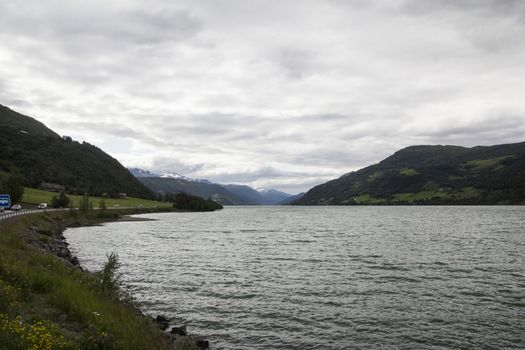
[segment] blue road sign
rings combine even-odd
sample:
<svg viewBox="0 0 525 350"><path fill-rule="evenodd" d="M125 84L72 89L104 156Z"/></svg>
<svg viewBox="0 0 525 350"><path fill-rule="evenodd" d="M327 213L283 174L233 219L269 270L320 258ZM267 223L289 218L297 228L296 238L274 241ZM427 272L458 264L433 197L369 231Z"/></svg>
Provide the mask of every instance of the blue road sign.
<svg viewBox="0 0 525 350"><path fill-rule="evenodd" d="M10 196L7 194L0 194L0 207L7 208L9 208L11 205L10 200Z"/></svg>

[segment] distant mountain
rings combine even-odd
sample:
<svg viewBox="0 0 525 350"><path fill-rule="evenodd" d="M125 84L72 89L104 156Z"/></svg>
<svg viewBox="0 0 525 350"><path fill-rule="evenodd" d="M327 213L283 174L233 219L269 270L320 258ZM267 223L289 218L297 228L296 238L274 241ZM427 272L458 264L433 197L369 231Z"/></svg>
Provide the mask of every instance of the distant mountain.
<svg viewBox="0 0 525 350"><path fill-rule="evenodd" d="M172 193L178 193L183 192L194 196L198 196L206 199L210 198L224 205L269 205L278 204L291 195L272 189L258 191L248 186L231 184L227 185L216 184L203 179L194 179L173 173L157 174L150 171L134 168L130 168L130 172L136 176L139 181L155 192Z"/></svg>
<svg viewBox="0 0 525 350"><path fill-rule="evenodd" d="M247 204L260 205L265 204L264 199L259 192L252 188L248 186L242 185L229 184L227 185L223 185L223 187Z"/></svg>
<svg viewBox="0 0 525 350"><path fill-rule="evenodd" d="M221 185L217 184L202 182L196 182L190 181L180 178L145 177L144 177L136 178L154 192L171 193L185 193L189 195L196 196L206 199L210 198L215 201L224 205L236 205L251 204L236 196Z"/></svg>
<svg viewBox="0 0 525 350"><path fill-rule="evenodd" d="M153 198L154 194L133 176L116 160L95 146L85 142L81 143L74 141L68 137L61 137L43 124L32 118L16 112L0 104L0 129L2 133L0 140L0 171L11 172L16 169L20 170L24 186L37 187L43 182L56 183L65 186L69 192L82 194L87 192L92 195L127 193L127 195L145 198Z"/></svg>
<svg viewBox="0 0 525 350"><path fill-rule="evenodd" d="M144 177L159 177L161 176L157 174L150 171L137 168L128 168L129 172L135 177L137 178Z"/></svg>
<svg viewBox="0 0 525 350"><path fill-rule="evenodd" d="M288 197L281 201L279 204L283 204L284 205L293 203L293 202L297 201L304 196L305 192L301 192L301 193L294 195Z"/></svg>
<svg viewBox="0 0 525 350"><path fill-rule="evenodd" d="M284 199L290 196L289 194L272 189L268 189L256 190L248 186L243 185L227 184L229 185L222 185L227 189L245 202L250 204L265 205L272 205L279 204Z"/></svg>
<svg viewBox="0 0 525 350"><path fill-rule="evenodd" d="M344 175L339 178L313 188L293 204L312 205L392 204L525 204L525 142L492 146L479 146L470 148L455 146L412 146L401 150L377 164Z"/></svg>
<svg viewBox="0 0 525 350"><path fill-rule="evenodd" d="M191 178L175 173L163 173L159 175L159 177L164 178L181 179L192 182L204 183L208 183L211 184L211 182L205 179L197 179Z"/></svg>
<svg viewBox="0 0 525 350"><path fill-rule="evenodd" d="M290 194L272 189L263 189L258 191L261 196L264 200L264 204L280 204L282 201L291 196Z"/></svg>
<svg viewBox="0 0 525 350"><path fill-rule="evenodd" d="M182 179L191 182L198 182L211 183L211 182L205 179L195 179L191 178L175 173L163 173L159 174L151 171L138 168L128 168L129 172L134 176L137 178L148 177L166 178L177 179Z"/></svg>

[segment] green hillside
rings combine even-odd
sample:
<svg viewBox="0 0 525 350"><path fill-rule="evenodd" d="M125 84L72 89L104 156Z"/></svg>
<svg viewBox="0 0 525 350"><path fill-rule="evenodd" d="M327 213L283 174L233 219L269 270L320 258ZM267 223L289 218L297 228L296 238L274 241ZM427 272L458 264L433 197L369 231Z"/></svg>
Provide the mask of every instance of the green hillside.
<svg viewBox="0 0 525 350"><path fill-rule="evenodd" d="M346 174L339 178L313 188L293 204L310 205L394 204L525 204L525 143L467 148L455 146L412 146L399 151L377 164Z"/></svg>
<svg viewBox="0 0 525 350"><path fill-rule="evenodd" d="M74 141L69 138L64 139L41 123L30 117L17 113L6 107L0 105L0 126L2 133L0 140L0 172L11 172L15 169L19 169L22 174L24 184L29 187L37 188L43 181L63 185L69 193L100 195L106 193L111 196L121 193L140 198L154 198L153 193L134 177L116 160L95 146L85 142L81 143Z"/></svg>

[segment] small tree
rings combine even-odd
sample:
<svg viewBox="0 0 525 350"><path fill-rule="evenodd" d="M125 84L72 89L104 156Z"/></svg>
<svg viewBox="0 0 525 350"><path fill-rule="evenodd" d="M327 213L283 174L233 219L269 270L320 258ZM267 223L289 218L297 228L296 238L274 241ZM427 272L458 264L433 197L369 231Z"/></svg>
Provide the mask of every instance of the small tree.
<svg viewBox="0 0 525 350"><path fill-rule="evenodd" d="M127 304L132 305L134 301L131 295L125 287L122 280L122 274L118 271L121 265L117 254L113 252L107 255L107 261L102 270L96 273L95 276L98 277L99 285L99 290L105 295L116 300L119 300Z"/></svg>
<svg viewBox="0 0 525 350"><path fill-rule="evenodd" d="M14 170L11 174L0 186L0 192L5 193L10 195L12 203L19 203L24 193L24 189L23 185L22 176L18 170Z"/></svg>
<svg viewBox="0 0 525 350"><path fill-rule="evenodd" d="M90 204L89 197L86 195L85 195L80 199L79 208L79 212L82 214L87 215L89 212L90 208Z"/></svg>
<svg viewBox="0 0 525 350"><path fill-rule="evenodd" d="M78 211L74 208L74 204L72 200L71 199L69 206L69 215L73 217L77 217L78 215Z"/></svg>
<svg viewBox="0 0 525 350"><path fill-rule="evenodd" d="M58 196L54 196L52 199L52 203L51 204L53 208L59 208L66 207L68 206L70 202L70 199L63 190L59 192Z"/></svg>
<svg viewBox="0 0 525 350"><path fill-rule="evenodd" d="M97 217L102 218L106 216L107 209L106 204L104 199L101 199L99 202L98 209L99 209L96 214Z"/></svg>

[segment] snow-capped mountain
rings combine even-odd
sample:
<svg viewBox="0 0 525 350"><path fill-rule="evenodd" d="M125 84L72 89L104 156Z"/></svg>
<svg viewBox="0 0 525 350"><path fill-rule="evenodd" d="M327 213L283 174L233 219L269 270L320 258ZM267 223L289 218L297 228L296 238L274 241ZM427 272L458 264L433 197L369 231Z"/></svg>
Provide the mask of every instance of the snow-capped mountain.
<svg viewBox="0 0 525 350"><path fill-rule="evenodd" d="M157 177L166 178L183 179L189 181L193 181L193 179L187 177L176 173L162 173Z"/></svg>
<svg viewBox="0 0 525 350"><path fill-rule="evenodd" d="M245 185L224 185L213 183L204 179L194 179L175 173L163 173L159 174L146 170L136 168L132 168L128 170L139 179L144 184L154 192L171 193L183 192L205 198L213 198L225 205L267 205L278 204L291 195L272 189L261 189L257 190Z"/></svg>
<svg viewBox="0 0 525 350"><path fill-rule="evenodd" d="M163 173L159 174L151 171L138 168L128 168L129 172L133 175L138 178L148 177L165 178L180 179L185 180L190 182L205 183L212 183L205 179L195 179L188 177L175 173Z"/></svg>
<svg viewBox="0 0 525 350"><path fill-rule="evenodd" d="M159 177L164 178L182 179L188 181L192 182L205 183L211 183L211 182L205 179L197 179L191 178L175 173L163 173L159 175Z"/></svg>
<svg viewBox="0 0 525 350"><path fill-rule="evenodd" d="M143 177L159 177L159 175L150 171L138 168L128 168L129 172L134 176L138 178Z"/></svg>

